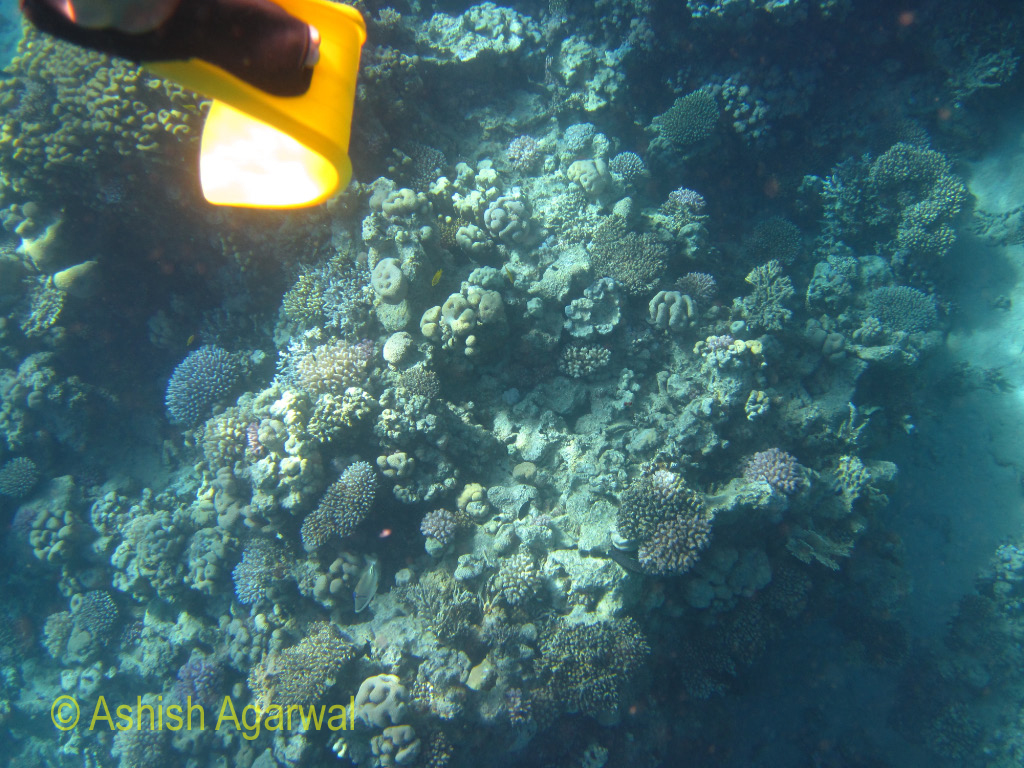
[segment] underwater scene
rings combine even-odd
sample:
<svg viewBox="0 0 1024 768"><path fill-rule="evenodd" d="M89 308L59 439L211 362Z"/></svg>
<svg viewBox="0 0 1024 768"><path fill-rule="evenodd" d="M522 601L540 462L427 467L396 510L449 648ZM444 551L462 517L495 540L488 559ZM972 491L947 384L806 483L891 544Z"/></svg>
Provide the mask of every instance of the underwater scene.
<svg viewBox="0 0 1024 768"><path fill-rule="evenodd" d="M28 768L503 768L700 768L1021 767L1024 763L1024 3L1014 1L870 0L358 0L365 27L348 148L353 180L323 205L289 211L211 206L200 193L198 152L209 101L140 65L62 41L36 29L7 1L0 18L0 764Z"/></svg>

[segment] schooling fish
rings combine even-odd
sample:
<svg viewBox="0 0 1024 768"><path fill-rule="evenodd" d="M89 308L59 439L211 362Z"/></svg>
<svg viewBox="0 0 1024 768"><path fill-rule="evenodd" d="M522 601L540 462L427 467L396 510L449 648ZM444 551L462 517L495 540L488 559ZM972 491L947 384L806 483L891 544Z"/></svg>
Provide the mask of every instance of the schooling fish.
<svg viewBox="0 0 1024 768"><path fill-rule="evenodd" d="M367 563L355 586L354 593L354 604L355 612L358 613L365 609L377 592L380 575L379 559L371 554L364 557Z"/></svg>

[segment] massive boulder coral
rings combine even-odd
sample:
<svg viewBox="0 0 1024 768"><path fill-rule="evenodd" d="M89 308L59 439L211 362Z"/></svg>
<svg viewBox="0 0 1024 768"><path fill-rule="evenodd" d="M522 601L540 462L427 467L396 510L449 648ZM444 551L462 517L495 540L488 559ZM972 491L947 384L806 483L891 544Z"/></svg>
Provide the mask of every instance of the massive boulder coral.
<svg viewBox="0 0 1024 768"><path fill-rule="evenodd" d="M407 707L408 692L396 675L388 674L380 674L365 679L360 685L355 697L356 717L366 724L382 728L392 725L398 725L405 722Z"/></svg>
<svg viewBox="0 0 1024 768"><path fill-rule="evenodd" d="M505 244L512 246L528 245L534 235L535 229L531 221L532 209L525 197L513 190L513 194L499 196L491 202L483 212L482 221L484 225L494 238Z"/></svg>
<svg viewBox="0 0 1024 768"><path fill-rule="evenodd" d="M192 526L174 507L171 499L161 495L158 506L151 513L139 515L128 522L123 531L123 540L117 547L111 557L111 564L115 569L113 580L114 587L139 599L146 599L156 595L169 600L179 596L188 586L186 578L188 562L183 558Z"/></svg>
<svg viewBox="0 0 1024 768"><path fill-rule="evenodd" d="M460 292L449 296L443 305L430 308L422 316L420 326L422 335L448 349L461 349L467 357L477 355L489 345L494 345L504 336L506 329L504 302L500 292L465 283Z"/></svg>
<svg viewBox="0 0 1024 768"><path fill-rule="evenodd" d="M648 307L648 319L650 323L660 330L680 331L696 321L697 309L691 297L678 291L659 291L650 301Z"/></svg>
<svg viewBox="0 0 1024 768"><path fill-rule="evenodd" d="M255 440L262 453L248 468L248 477L252 484L253 496L245 511L247 525L267 530L280 526L280 518L292 510L308 508L323 485L323 461L320 442L309 428L315 410L307 394L287 389L279 382L255 395L251 406L256 427Z"/></svg>
<svg viewBox="0 0 1024 768"><path fill-rule="evenodd" d="M541 35L538 25L529 17L511 8L497 6L492 2L485 2L471 7L460 16L454 17L444 13L437 13L432 16L421 35L422 42L429 47L438 61L446 63L470 61L484 55L508 56L518 51L525 41L537 42Z"/></svg>

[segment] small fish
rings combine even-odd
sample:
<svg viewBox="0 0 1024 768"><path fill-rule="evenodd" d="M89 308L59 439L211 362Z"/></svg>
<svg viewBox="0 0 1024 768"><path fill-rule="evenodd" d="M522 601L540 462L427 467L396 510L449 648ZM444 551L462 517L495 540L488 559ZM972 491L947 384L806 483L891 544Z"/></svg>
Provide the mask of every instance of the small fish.
<svg viewBox="0 0 1024 768"><path fill-rule="evenodd" d="M431 281L431 286L433 287L437 286L441 279L443 273L443 269L438 269L434 275Z"/></svg>
<svg viewBox="0 0 1024 768"><path fill-rule="evenodd" d="M614 547L609 548L608 555L609 558L626 570L638 573L644 573L637 559L622 551Z"/></svg>
<svg viewBox="0 0 1024 768"><path fill-rule="evenodd" d="M191 334L188 338L186 342L186 347L191 346L195 339L195 334Z"/></svg>
<svg viewBox="0 0 1024 768"><path fill-rule="evenodd" d="M503 271L508 280L509 280L510 284L514 285L514 276L508 266L509 265L503 265Z"/></svg>
<svg viewBox="0 0 1024 768"><path fill-rule="evenodd" d="M378 557L371 555L365 556L366 565L356 584L354 591L354 612L359 613L366 608L377 592L380 575L380 571Z"/></svg>

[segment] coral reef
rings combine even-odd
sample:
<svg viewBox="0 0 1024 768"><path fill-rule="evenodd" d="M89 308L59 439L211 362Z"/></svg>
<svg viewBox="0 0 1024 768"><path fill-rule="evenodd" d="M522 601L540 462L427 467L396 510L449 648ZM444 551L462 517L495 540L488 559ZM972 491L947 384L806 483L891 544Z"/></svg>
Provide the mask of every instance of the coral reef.
<svg viewBox="0 0 1024 768"><path fill-rule="evenodd" d="M892 729L957 766L1021 764L1020 712L996 714L990 691L1016 703L1024 554L1008 540L950 628L951 642L921 655L902 627L910 570L889 503L899 468L886 458L919 456L920 417L947 413L979 393L999 398L1013 383L1002 371L949 370L946 337L965 317L952 283L967 272L954 245L966 228L1005 248L973 274L1002 274L1023 228L1017 202L972 201L965 181L994 140L994 106L1019 92L1022 10L1010 4L924 2L898 11L841 0L604 0L548 4L355 3L367 22L351 137L352 183L316 210L268 212L203 207L191 157L205 104L135 65L61 44L26 27L0 81L0 510L8 519L9 574L0 598L0 737L12 765L103 768L180 763L195 768L307 768L331 761L354 766L567 766L766 763L816 765L888 765L861 730L819 722L837 651L800 695L802 733L791 739L786 707L768 727L741 728L772 681L808 679L786 642L796 632L851 638L840 654L886 668L859 681L900 679ZM47 708L64 694L92 712L100 697L117 704L201 703L205 730L54 729ZM276 706L345 707L350 728L274 727ZM210 728L226 696L246 727ZM1012 317L1011 295L983 297Z"/></svg>

